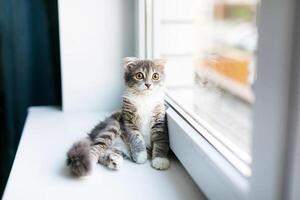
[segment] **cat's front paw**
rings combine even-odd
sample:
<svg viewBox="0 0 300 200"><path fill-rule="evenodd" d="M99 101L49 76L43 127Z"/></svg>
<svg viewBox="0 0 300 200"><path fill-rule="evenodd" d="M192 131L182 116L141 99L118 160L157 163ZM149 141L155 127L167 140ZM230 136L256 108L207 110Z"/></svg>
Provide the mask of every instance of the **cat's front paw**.
<svg viewBox="0 0 300 200"><path fill-rule="evenodd" d="M169 158L165 158L157 157L153 159L152 162L152 167L159 170L164 170L169 168L170 164L169 160L167 159Z"/></svg>
<svg viewBox="0 0 300 200"><path fill-rule="evenodd" d="M107 167L114 170L119 170L121 166L123 163L123 157L121 155L117 154L110 154L109 157L108 163Z"/></svg>
<svg viewBox="0 0 300 200"><path fill-rule="evenodd" d="M146 151L140 151L142 152L134 153L132 156L133 160L137 163L140 164L145 163L147 159L147 155L148 156Z"/></svg>

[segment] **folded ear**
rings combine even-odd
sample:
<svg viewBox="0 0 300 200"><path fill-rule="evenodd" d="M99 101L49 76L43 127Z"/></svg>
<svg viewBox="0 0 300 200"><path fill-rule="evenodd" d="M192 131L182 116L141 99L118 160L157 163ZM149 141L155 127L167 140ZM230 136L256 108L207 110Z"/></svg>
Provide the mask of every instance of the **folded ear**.
<svg viewBox="0 0 300 200"><path fill-rule="evenodd" d="M166 59L154 59L153 62L155 65L163 69L164 69L165 65L166 65L167 61Z"/></svg>
<svg viewBox="0 0 300 200"><path fill-rule="evenodd" d="M125 69L130 69L135 65L136 65L139 60L138 58L134 57L125 57L123 61L123 65Z"/></svg>

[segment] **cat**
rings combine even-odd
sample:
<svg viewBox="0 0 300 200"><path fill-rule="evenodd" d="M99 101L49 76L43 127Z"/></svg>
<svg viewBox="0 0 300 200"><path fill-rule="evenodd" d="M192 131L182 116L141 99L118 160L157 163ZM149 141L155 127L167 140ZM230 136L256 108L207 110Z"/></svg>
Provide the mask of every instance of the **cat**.
<svg viewBox="0 0 300 200"><path fill-rule="evenodd" d="M121 166L124 158L129 159L140 164L145 163L148 158L152 159L151 163L152 167L159 170L169 169L170 163L167 156L169 151L169 140L165 117L164 92L165 73L164 70L166 62L161 59L145 60L132 57L126 57L123 64L125 69L124 75L125 87L121 110L112 114L93 128L87 137L75 143L67 153L67 165L74 176L84 176L90 174L96 163L102 164L113 170L118 170Z"/></svg>

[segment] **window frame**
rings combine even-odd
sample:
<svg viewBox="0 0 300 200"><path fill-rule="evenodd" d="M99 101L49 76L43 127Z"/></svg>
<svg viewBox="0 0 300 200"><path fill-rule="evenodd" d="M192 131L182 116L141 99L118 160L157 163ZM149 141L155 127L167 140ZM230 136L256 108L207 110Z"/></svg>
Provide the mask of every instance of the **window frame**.
<svg viewBox="0 0 300 200"><path fill-rule="evenodd" d="M296 130L300 130L296 119L300 119L300 111L292 109L299 108L300 104L297 97L297 89L299 95L299 88L292 85L299 82L299 78L295 74L300 75L300 59L297 60L297 52L299 53L300 44L295 44L297 37L296 30L300 25L294 27L300 15L295 12L300 6L296 0L279 1L265 0L260 3L258 22L259 39L258 44L257 62L259 75L254 90L256 100L254 107L254 127L252 135L253 140L252 149L252 161L251 168L252 174L250 178L241 175L211 143L203 134L196 134L203 132L205 128L196 130L191 121L177 105L167 96L166 101L170 106L167 111L171 149L182 163L190 175L209 199L262 199L266 200L281 199L295 199L295 184L300 182L298 177L290 178L291 175L299 173L296 167L300 165L296 156L300 146L300 142L293 142L293 138L300 138ZM139 25L145 28L139 30L138 35L142 34L145 36L143 42L139 36L137 41L145 43L145 48L138 51L147 51L144 56L138 55L143 58L152 58L153 52L151 52L153 32L153 5L156 0L135 0L138 7L137 16L144 16L143 20L138 20ZM199 160L199 162L192 162L190 158ZM292 168L292 172L287 171ZM289 153L293 153L292 157Z"/></svg>
<svg viewBox="0 0 300 200"><path fill-rule="evenodd" d="M298 199L296 198L291 198L291 178L294 176L288 172L293 160L297 159L296 154L292 154L291 149L299 148L300 143L294 143L293 139L297 137L297 120L300 116L298 111L300 104L296 97L299 95L299 89L296 84L300 82L299 75L300 60L296 57L300 52L299 36L297 36L300 27L299 23L300 15L296 11L300 9L300 4L295 0L280 1L262 0L260 10L258 28L259 34L257 60L259 78L257 79L255 91L256 99L254 110L254 121L253 140L252 155L253 159L252 168L252 175L250 185L249 199L263 199L267 200L280 199ZM299 183L300 177L294 177ZM264 68L259 66L269 66Z"/></svg>

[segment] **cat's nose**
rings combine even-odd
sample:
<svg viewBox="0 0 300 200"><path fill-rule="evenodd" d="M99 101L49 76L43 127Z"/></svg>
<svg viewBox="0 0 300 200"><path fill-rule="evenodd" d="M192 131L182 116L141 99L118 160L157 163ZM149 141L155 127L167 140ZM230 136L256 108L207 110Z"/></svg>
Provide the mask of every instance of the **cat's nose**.
<svg viewBox="0 0 300 200"><path fill-rule="evenodd" d="M145 86L149 89L151 85L152 84L146 83L145 82Z"/></svg>

